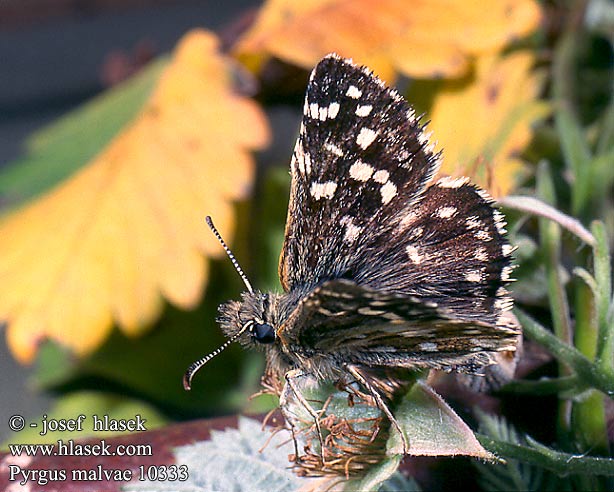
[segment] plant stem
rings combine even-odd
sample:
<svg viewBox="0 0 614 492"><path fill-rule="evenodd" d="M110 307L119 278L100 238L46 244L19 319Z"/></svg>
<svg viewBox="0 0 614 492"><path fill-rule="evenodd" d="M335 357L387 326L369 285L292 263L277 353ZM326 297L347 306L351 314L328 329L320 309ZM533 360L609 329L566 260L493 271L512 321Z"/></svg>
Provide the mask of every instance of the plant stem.
<svg viewBox="0 0 614 492"><path fill-rule="evenodd" d="M572 414L572 430L579 450L590 450L595 453L602 454L608 454L607 426L605 413L604 396L596 390L592 390L573 403ZM597 348L599 337L599 326L596 305L596 299L599 295L599 288L595 285L594 290L582 279L576 278L573 284L575 295L575 333L574 340L576 348L590 361L595 361L597 353ZM581 251L576 255L578 264L586 264L589 258L585 251Z"/></svg>
<svg viewBox="0 0 614 492"><path fill-rule="evenodd" d="M561 230L557 223L544 219L539 219L539 231L546 271L549 302L554 332L560 341L572 346L572 332L568 301L561 272ZM554 205L556 201L554 186L547 162L541 162L537 170L537 188L539 196L548 203ZM561 442L567 442L570 433L572 403L568 400L559 400L559 404L557 424L557 433ZM569 367L559 362L559 376L565 376L570 375Z"/></svg>
<svg viewBox="0 0 614 492"><path fill-rule="evenodd" d="M612 298L611 259L608 240L604 224L600 221L596 221L591 225L596 239L596 245L594 249L594 272L596 287L596 300L597 320L599 328L599 337L597 347L597 354L598 362L602 370L610 374L614 375L614 321L611 316L611 312L614 302Z"/></svg>
<svg viewBox="0 0 614 492"><path fill-rule="evenodd" d="M514 313L522 325L524 333L530 338L544 346L561 362L573 369L580 378L582 382L603 392L611 398L614 398L614 377L604 371L598 366L590 361L575 348L561 341L551 332L542 326L527 314L515 307Z"/></svg>
<svg viewBox="0 0 614 492"><path fill-rule="evenodd" d="M561 452L539 445L535 447L531 446L515 444L491 438L482 434L476 433L477 439L487 450L504 458L513 459L550 470L561 476L572 474L601 475L614 476L614 459L579 455Z"/></svg>
<svg viewBox="0 0 614 492"><path fill-rule="evenodd" d="M537 381L525 380L514 380L504 386L501 391L505 393L518 393L539 395L541 396L550 394L567 393L576 394L587 389L582 384L579 378L575 376L567 376L559 378L545 378Z"/></svg>
<svg viewBox="0 0 614 492"><path fill-rule="evenodd" d="M562 227L575 235L585 243L592 246L595 244L595 239L591 232L584 227L580 221L562 212L548 204L534 197L515 195L509 195L499 199L498 204L503 207L512 209L528 213L546 218L557 223Z"/></svg>

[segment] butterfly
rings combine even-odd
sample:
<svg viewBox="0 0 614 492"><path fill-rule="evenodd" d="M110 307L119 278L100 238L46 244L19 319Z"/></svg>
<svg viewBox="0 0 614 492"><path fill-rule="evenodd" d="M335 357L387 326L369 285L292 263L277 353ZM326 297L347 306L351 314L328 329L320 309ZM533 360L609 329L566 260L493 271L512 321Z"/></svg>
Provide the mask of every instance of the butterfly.
<svg viewBox="0 0 614 492"><path fill-rule="evenodd" d="M512 249L505 237L505 220L486 193L463 178L443 177L434 181L441 159L414 110L404 98L367 69L331 53L319 62L309 77L300 130L291 161L291 188L284 242L278 267L283 293L254 291L219 234L207 219L248 287L241 299L220 305L218 322L229 339L220 348L192 365L183 379L187 390L196 371L234 341L265 351L269 372L277 375L289 391L301 398L296 379L302 376L338 383L359 382L400 432L389 406L385 388L395 387L390 379L396 370L436 369L474 374L495 363L497 354L516 351L520 330L508 315L513 303L506 286L510 282Z"/></svg>

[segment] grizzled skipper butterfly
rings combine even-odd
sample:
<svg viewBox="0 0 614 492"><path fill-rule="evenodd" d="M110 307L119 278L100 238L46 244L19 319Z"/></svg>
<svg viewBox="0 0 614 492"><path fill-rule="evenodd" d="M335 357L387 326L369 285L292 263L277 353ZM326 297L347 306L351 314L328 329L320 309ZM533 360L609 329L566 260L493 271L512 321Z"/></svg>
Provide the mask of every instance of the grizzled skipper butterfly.
<svg viewBox="0 0 614 492"><path fill-rule="evenodd" d="M320 61L309 78L300 131L291 162L291 189L284 243L278 269L284 293L265 293L253 290L231 253L208 220L248 287L241 300L220 305L218 321L229 340L217 350L190 366L184 378L184 387L189 390L194 373L236 339L246 346L264 348L269 372L286 381L283 395L290 391L309 409L294 380L302 375L343 384L359 382L397 429L401 431L387 404L386 388L394 386L389 379L394 371L430 368L476 374L495 362L496 353L515 351L520 329L508 316L512 301L505 286L510 279L512 249L505 238L505 222L489 196L466 179L444 177L430 184L439 167L440 157L408 102L368 70L332 54Z"/></svg>

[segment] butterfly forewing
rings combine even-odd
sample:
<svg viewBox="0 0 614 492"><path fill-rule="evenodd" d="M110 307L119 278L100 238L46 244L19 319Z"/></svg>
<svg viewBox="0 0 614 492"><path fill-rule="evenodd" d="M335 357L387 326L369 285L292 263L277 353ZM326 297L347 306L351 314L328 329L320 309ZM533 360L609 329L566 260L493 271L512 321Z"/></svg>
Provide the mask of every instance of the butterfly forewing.
<svg viewBox="0 0 614 492"><path fill-rule="evenodd" d="M286 292L297 285L314 284L321 280L341 276L347 272L360 256L367 254L363 246L381 230L400 220L403 210L419 200L438 165L438 156L433 153L409 104L396 92L368 71L334 55L322 59L312 72L306 95L302 122L291 165L292 183L285 240L280 261L280 277Z"/></svg>

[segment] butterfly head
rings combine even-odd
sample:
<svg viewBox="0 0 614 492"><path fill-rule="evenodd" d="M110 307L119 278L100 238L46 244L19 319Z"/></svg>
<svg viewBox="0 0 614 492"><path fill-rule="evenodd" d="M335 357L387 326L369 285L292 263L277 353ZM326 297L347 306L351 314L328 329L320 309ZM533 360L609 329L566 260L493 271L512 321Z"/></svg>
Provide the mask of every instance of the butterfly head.
<svg viewBox="0 0 614 492"><path fill-rule="evenodd" d="M189 367L184 376L184 389L190 389L192 379L197 371L231 344L236 341L247 348L263 348L273 345L277 339L276 328L278 324L277 308L280 295L251 291L243 293L242 301L231 301L220 305L217 320L228 340L215 350L201 359L195 362Z"/></svg>
<svg viewBox="0 0 614 492"><path fill-rule="evenodd" d="M220 306L217 320L226 336L230 339L235 339L248 348L263 348L268 345L274 344L277 339L277 329L279 325L278 308L279 296L275 294L256 292L244 292L241 301L232 301L225 303Z"/></svg>

